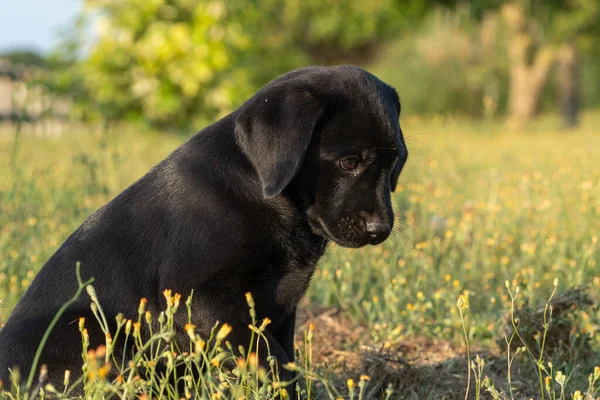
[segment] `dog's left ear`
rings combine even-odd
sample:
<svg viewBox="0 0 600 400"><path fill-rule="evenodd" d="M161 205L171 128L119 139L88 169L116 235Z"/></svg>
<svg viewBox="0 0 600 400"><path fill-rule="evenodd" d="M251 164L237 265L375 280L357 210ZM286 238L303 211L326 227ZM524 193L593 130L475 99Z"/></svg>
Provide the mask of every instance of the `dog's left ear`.
<svg viewBox="0 0 600 400"><path fill-rule="evenodd" d="M236 120L236 136L240 146L258 173L263 192L264 198L271 198L279 195L291 181L298 171L301 165L318 121L324 113L325 108L323 104L306 90L297 89L291 90L279 87L261 91L242 108Z"/></svg>
<svg viewBox="0 0 600 400"><path fill-rule="evenodd" d="M408 155L406 148L399 149L398 159L391 173L390 178L390 188L392 192L394 192L400 175L403 168L407 159Z"/></svg>
<svg viewBox="0 0 600 400"><path fill-rule="evenodd" d="M399 127L400 142L403 146L399 150L398 159L391 173L390 178L390 188L392 192L395 191L400 174L404 166L407 159L408 155L407 149L404 141L402 129ZM398 115L398 119L400 117L401 107L399 97L396 90L390 86L389 87L391 90L392 95L392 99Z"/></svg>

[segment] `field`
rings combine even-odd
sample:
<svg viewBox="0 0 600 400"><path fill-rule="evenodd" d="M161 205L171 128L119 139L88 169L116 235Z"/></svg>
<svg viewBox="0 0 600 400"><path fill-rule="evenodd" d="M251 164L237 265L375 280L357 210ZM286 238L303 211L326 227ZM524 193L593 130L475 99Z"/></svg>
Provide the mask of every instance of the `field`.
<svg viewBox="0 0 600 400"><path fill-rule="evenodd" d="M298 345L304 347L303 332L312 323L310 347L315 368L346 395L358 383L363 397L383 398L389 383L396 398L464 398L468 384L474 399L479 386L482 398L539 398L542 378L545 398L593 399L600 395L587 380L600 360L598 299L600 294L600 131L600 114L588 113L578 131L560 132L557 120L544 118L524 133L506 132L503 123L462 121L440 118L426 121L409 117L402 123L411 153L394 197L397 220L395 236L379 246L350 251L332 245L314 277L299 318ZM15 153L11 134L0 137L0 326L39 269L64 240L91 213L139 177L186 138L130 129L102 132L91 129L54 138L21 137ZM544 307L558 281L552 305L552 321L544 334ZM518 296L512 304L517 322L510 324L511 296ZM478 353L486 363L481 374L475 358ZM487 375L493 383L498 395L482 382ZM468 379L467 350L474 367ZM504 337L514 339L508 347ZM326 399L326 390L316 393ZM538 349L544 341L543 357Z"/></svg>

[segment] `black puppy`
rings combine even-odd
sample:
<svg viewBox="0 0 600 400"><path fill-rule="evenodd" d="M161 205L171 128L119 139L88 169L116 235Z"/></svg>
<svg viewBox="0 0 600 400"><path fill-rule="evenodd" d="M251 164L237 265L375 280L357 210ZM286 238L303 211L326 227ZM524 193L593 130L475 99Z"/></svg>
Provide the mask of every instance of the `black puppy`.
<svg viewBox="0 0 600 400"><path fill-rule="evenodd" d="M165 307L163 290L169 288L186 298L194 290L192 312L200 334L206 338L217 320L234 328L228 339L235 347L249 344L249 317L244 293L253 293L258 318L271 318L266 334L272 351L281 365L292 359L296 308L330 239L346 248L382 243L390 234L394 220L390 197L408 154L399 124L400 102L394 89L359 67L343 66L339 67L309 67L290 72L269 83L234 112L195 135L134 184L88 218L45 264L0 332L0 380L9 381L8 367L19 366L22 373L28 373L37 347L49 323L60 308L76 290L75 263L80 260L83 279L95 278L94 286L109 322L120 312L130 318L136 317L139 298L147 298L147 308L155 314ZM63 315L50 337L40 361L48 366L50 382L61 383L64 370L81 371L81 340L76 321L80 317L95 320L84 296ZM185 312L176 319L179 340L185 340ZM92 348L105 341L100 331L89 331Z"/></svg>

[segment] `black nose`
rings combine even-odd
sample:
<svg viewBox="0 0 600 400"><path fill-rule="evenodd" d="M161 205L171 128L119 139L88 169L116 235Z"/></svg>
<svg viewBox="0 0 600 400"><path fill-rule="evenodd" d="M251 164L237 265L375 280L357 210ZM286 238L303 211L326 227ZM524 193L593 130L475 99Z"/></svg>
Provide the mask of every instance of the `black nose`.
<svg viewBox="0 0 600 400"><path fill-rule="evenodd" d="M366 230L372 239L371 244L377 244L385 240L389 235L391 231L391 225L388 223L386 223L379 219L366 220Z"/></svg>

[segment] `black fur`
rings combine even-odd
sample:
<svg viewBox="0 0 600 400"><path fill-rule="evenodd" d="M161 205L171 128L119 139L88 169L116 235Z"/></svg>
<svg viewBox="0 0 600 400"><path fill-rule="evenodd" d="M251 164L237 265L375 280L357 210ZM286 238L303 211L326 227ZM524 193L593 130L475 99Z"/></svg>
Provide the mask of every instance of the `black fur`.
<svg viewBox="0 0 600 400"><path fill-rule="evenodd" d="M162 291L169 288L186 298L193 289L193 321L205 339L216 321L232 324L231 343L248 345L250 320L244 294L252 292L259 318L269 317L272 321L267 330L271 350L282 364L294 358L293 339L296 307L307 288L315 267L330 240L348 248L380 243L388 237L394 223L390 195L408 155L399 124L400 103L394 89L359 67L305 67L275 79L230 115L199 132L121 194L90 216L45 264L0 332L0 379L8 383L8 368L17 365L27 374L38 344L50 321L76 289L75 263L81 261L83 280L95 277L95 288L109 322L121 311L127 318L136 318L139 298L147 298L147 308L155 315L166 306ZM81 342L77 321L80 316L94 322L86 295L67 311L53 331L41 361L48 365L50 381L59 383L66 368L76 375L81 365ZM103 343L105 337L88 322L92 347ZM339 160L351 157L359 159L356 170L342 169ZM185 312L177 317L178 338L184 339Z"/></svg>

